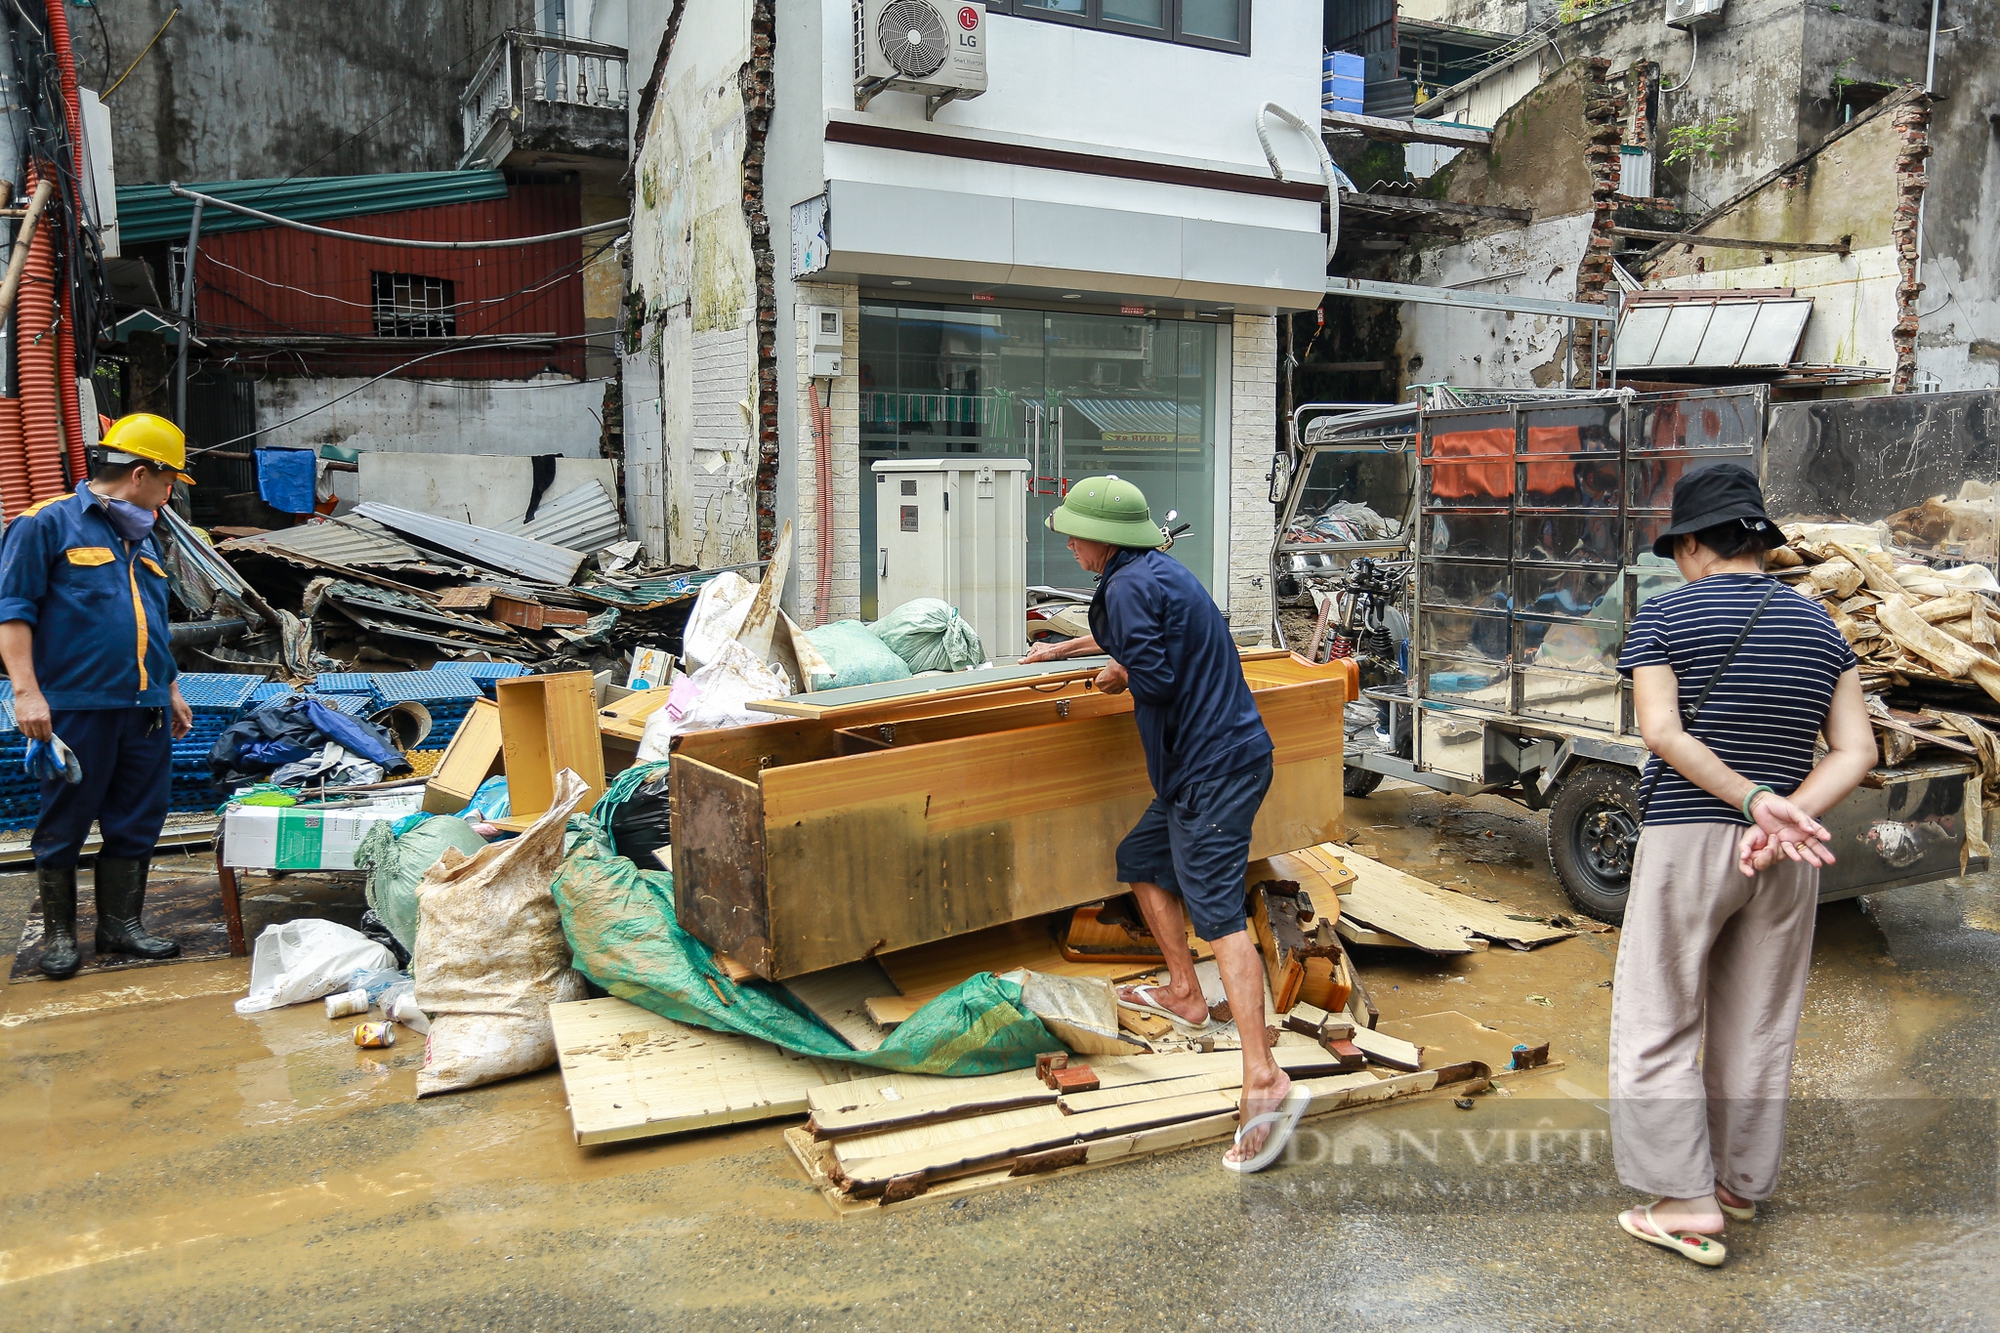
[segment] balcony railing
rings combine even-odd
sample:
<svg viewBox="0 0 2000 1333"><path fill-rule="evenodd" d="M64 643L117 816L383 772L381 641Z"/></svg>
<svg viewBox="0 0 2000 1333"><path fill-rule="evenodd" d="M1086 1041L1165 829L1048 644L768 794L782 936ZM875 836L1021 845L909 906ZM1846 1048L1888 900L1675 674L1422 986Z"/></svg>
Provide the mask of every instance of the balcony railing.
<svg viewBox="0 0 2000 1333"><path fill-rule="evenodd" d="M629 95L626 49L586 40L527 31L506 32L460 96L466 148L461 167L482 157L494 125L531 112L535 107L556 104L624 112Z"/></svg>

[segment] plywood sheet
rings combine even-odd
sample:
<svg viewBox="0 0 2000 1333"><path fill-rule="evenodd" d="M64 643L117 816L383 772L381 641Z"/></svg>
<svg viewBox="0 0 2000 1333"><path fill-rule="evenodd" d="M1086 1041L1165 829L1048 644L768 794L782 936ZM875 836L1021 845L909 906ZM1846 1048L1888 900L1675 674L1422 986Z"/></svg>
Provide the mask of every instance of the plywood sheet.
<svg viewBox="0 0 2000 1333"><path fill-rule="evenodd" d="M851 1067L794 1055L759 1039L683 1025L615 997L553 1004L550 1013L577 1143L603 1143L806 1114L809 1090L851 1078Z"/></svg>
<svg viewBox="0 0 2000 1333"><path fill-rule="evenodd" d="M782 984L788 992L857 1051L878 1050L889 1031L874 1021L866 1009L866 1001L892 988L891 981L880 965L870 959L787 980Z"/></svg>
<svg viewBox="0 0 2000 1333"><path fill-rule="evenodd" d="M1549 926L1535 919L1515 919L1527 915L1443 888L1398 869L1346 849L1331 848L1356 874L1356 889L1347 898L1345 911L1363 924L1394 934L1432 952L1463 951L1436 949L1388 921L1375 919L1368 913L1401 912L1420 920L1438 923L1462 937L1473 934L1493 940L1532 946L1572 937L1576 931Z"/></svg>

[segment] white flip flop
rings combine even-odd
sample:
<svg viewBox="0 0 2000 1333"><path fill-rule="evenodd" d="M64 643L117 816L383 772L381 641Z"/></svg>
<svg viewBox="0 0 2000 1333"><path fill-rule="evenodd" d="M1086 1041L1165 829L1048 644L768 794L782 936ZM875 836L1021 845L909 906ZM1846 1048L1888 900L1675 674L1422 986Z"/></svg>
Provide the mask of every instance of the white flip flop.
<svg viewBox="0 0 2000 1333"><path fill-rule="evenodd" d="M1273 1125L1261 1150L1253 1158L1233 1162L1225 1155L1223 1163L1226 1169L1239 1174L1249 1174L1259 1172L1269 1166L1282 1153L1313 1095L1309 1085L1294 1081L1276 1110L1258 1115L1239 1127L1234 1142L1240 1144L1246 1134L1267 1123Z"/></svg>
<svg viewBox="0 0 2000 1333"><path fill-rule="evenodd" d="M1733 1206L1722 1200L1719 1193L1716 1198L1719 1209L1730 1219L1745 1222L1750 1222L1756 1220L1758 1209L1757 1204L1754 1200L1742 1207Z"/></svg>
<svg viewBox="0 0 2000 1333"><path fill-rule="evenodd" d="M1726 1246L1718 1239L1702 1233L1687 1231L1668 1233L1654 1220L1653 1211L1659 1200L1640 1209L1623 1210L1618 1215L1619 1226L1629 1234L1647 1243L1667 1249L1703 1266L1720 1266L1728 1256ZM1629 1218L1634 1211L1641 1213L1650 1231L1639 1228Z"/></svg>
<svg viewBox="0 0 2000 1333"><path fill-rule="evenodd" d="M1118 988L1117 1002L1122 1008L1163 1017L1180 1026L1198 1032L1206 1029L1212 1025L1212 1020L1205 1018L1199 1022L1193 1022L1176 1012L1154 1001L1149 997L1163 987L1147 985L1132 985ZM1127 1000L1123 995L1127 991L1138 997L1138 1000Z"/></svg>

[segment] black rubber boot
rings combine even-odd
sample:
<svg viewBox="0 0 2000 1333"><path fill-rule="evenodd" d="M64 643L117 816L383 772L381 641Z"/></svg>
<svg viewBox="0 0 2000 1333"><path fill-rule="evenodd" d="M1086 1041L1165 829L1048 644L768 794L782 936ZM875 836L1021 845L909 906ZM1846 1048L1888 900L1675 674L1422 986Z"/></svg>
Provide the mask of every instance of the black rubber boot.
<svg viewBox="0 0 2000 1333"><path fill-rule="evenodd" d="M152 959L172 957L181 952L178 943L146 933L141 918L150 866L149 859L98 857L95 863L97 917L96 946L98 953L116 952Z"/></svg>
<svg viewBox="0 0 2000 1333"><path fill-rule="evenodd" d="M37 873L44 923L43 947L39 965L41 972L53 979L67 979L77 972L80 962L76 933L77 873L75 866L60 868L37 866Z"/></svg>

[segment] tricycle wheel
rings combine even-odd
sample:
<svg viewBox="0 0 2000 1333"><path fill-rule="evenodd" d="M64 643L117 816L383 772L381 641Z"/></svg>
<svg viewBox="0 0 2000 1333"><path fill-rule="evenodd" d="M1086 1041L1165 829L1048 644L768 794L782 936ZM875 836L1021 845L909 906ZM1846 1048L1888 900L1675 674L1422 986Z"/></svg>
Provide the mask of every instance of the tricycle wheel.
<svg viewBox="0 0 2000 1333"><path fill-rule="evenodd" d="M1384 779L1384 774L1349 764L1344 769L1343 786L1344 796L1351 798L1364 798L1372 794L1381 784Z"/></svg>
<svg viewBox="0 0 2000 1333"><path fill-rule="evenodd" d="M1636 776L1631 770L1609 764L1593 764L1576 772L1562 784L1550 808L1548 845L1551 863L1566 894L1576 907L1593 918L1615 925L1622 923L1631 880L1633 857L1641 822L1636 793Z"/></svg>

